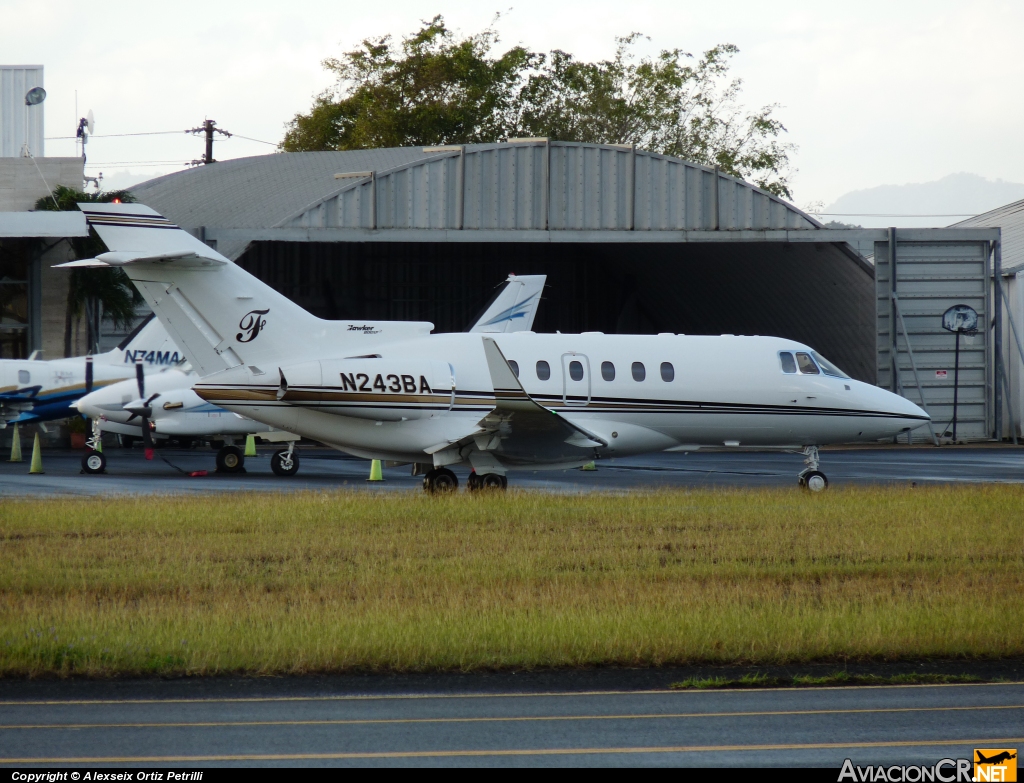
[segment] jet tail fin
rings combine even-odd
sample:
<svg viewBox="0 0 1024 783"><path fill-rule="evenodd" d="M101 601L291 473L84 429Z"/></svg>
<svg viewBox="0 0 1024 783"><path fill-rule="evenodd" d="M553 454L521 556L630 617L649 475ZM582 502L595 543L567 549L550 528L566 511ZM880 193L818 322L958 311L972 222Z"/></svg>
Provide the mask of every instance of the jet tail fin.
<svg viewBox="0 0 1024 783"><path fill-rule="evenodd" d="M172 339L186 354L201 377L242 364L275 366L282 356L328 355L349 350L357 342L365 353L369 343L389 339L401 339L431 331L431 323L403 322L347 324L319 319L150 208L141 204L89 204L78 206L111 251L86 261L85 266L121 266L143 295Z"/></svg>
<svg viewBox="0 0 1024 783"><path fill-rule="evenodd" d="M503 288L472 327L468 331L472 333L505 333L531 330L537 312L547 275L534 275L518 276L510 274Z"/></svg>

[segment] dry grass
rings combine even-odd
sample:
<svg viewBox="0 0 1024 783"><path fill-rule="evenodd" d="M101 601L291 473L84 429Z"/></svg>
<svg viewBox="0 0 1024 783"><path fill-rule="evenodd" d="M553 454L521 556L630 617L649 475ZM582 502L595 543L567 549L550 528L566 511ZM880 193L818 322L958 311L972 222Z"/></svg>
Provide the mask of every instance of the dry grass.
<svg viewBox="0 0 1024 783"><path fill-rule="evenodd" d="M1012 486L917 489L847 489L813 497L795 490L671 492L576 497L512 492L504 496L429 498L410 493L363 493L6 501L0 509L0 675L353 671L744 661L758 663L873 657L1024 655L1024 489Z"/></svg>

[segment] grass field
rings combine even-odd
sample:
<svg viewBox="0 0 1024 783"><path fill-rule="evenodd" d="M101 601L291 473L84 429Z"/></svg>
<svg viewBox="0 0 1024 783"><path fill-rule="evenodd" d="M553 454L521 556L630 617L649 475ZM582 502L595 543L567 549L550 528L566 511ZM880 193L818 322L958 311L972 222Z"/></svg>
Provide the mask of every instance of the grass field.
<svg viewBox="0 0 1024 783"><path fill-rule="evenodd" d="M625 495L556 496L536 493L432 498L413 493L262 494L130 499L6 500L0 508L0 675L283 673L725 662L770 663L871 658L1024 656L1024 489L1013 486L962 487L841 489L816 497L796 490L654 492Z"/></svg>

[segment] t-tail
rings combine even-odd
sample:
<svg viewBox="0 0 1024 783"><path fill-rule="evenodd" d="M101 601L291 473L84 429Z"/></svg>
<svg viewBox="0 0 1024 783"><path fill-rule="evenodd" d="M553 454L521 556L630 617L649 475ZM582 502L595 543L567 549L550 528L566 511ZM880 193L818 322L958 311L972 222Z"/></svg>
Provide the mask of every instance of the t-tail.
<svg viewBox="0 0 1024 783"><path fill-rule="evenodd" d="M274 370L283 361L310 356L366 354L374 343L428 334L433 324L418 322L327 321L317 318L147 206L139 204L82 204L78 206L110 250L99 257L60 265L64 267L123 267L175 342L185 351L199 374L205 376L243 363Z"/></svg>

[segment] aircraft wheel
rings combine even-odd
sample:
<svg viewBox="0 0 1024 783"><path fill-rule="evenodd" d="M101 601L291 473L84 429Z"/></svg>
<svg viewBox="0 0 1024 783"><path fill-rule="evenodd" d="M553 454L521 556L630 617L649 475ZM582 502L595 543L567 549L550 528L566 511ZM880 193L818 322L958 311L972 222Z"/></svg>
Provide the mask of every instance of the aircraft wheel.
<svg viewBox="0 0 1024 783"><path fill-rule="evenodd" d="M479 480L482 488L493 490L503 490L507 488L507 480L505 476L493 473L489 473L481 476Z"/></svg>
<svg viewBox="0 0 1024 783"><path fill-rule="evenodd" d="M474 471L469 474L467 481L467 488L471 491L475 491L480 489L482 485L481 482L481 476Z"/></svg>
<svg viewBox="0 0 1024 783"><path fill-rule="evenodd" d="M293 476L298 472L299 466L299 459L298 454L294 452L289 456L287 449L275 452L272 456L270 463L273 472L279 476Z"/></svg>
<svg viewBox="0 0 1024 783"><path fill-rule="evenodd" d="M242 451L238 448L234 446L224 446L218 451L216 459L217 471L225 473L237 473L244 471L244 457Z"/></svg>
<svg viewBox="0 0 1024 783"><path fill-rule="evenodd" d="M83 471L88 474L100 474L105 472L106 461L105 457L102 453L94 451L89 451L83 457L81 463Z"/></svg>
<svg viewBox="0 0 1024 783"><path fill-rule="evenodd" d="M819 471L809 471L801 476L801 485L811 492L814 493L822 492L828 488L828 481L826 475Z"/></svg>
<svg viewBox="0 0 1024 783"><path fill-rule="evenodd" d="M445 493L457 491L458 486L458 482L457 478L453 472L446 468L440 468L428 472L424 477L424 489L430 493Z"/></svg>

